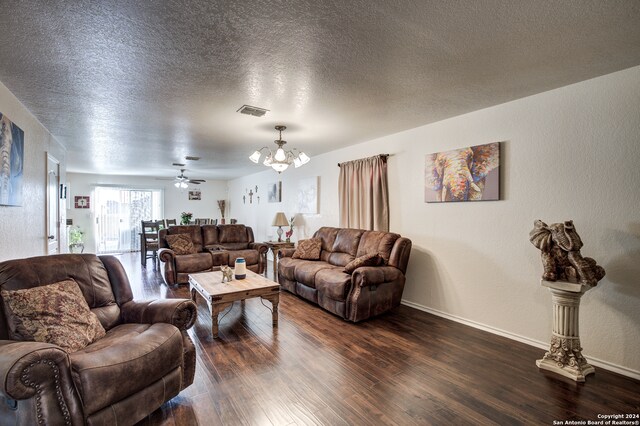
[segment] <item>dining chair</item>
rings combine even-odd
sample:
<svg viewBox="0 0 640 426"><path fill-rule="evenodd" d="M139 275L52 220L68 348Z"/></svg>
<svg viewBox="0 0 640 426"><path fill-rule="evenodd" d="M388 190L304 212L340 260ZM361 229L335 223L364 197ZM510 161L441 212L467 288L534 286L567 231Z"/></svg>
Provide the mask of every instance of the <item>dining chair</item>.
<svg viewBox="0 0 640 426"><path fill-rule="evenodd" d="M164 221L146 221L142 220L142 233L141 256L141 263L143 267L146 267L146 262L149 258L153 259L154 265L154 269L157 265L158 258L157 254L159 249L158 234L161 225Z"/></svg>
<svg viewBox="0 0 640 426"><path fill-rule="evenodd" d="M195 224L198 225L206 225L210 224L210 219L202 218L199 218L195 219Z"/></svg>
<svg viewBox="0 0 640 426"><path fill-rule="evenodd" d="M164 227L167 228L170 226L175 225L177 225L177 220L175 219L164 219Z"/></svg>

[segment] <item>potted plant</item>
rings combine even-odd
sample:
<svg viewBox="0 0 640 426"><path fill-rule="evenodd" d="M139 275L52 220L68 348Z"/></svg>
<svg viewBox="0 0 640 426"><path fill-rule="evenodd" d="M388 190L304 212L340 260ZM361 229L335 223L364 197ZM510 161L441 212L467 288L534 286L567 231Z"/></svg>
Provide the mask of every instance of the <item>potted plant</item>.
<svg viewBox="0 0 640 426"><path fill-rule="evenodd" d="M193 213L189 212L182 212L181 215L181 224L184 225L189 225L192 219Z"/></svg>
<svg viewBox="0 0 640 426"><path fill-rule="evenodd" d="M84 234L78 226L72 226L69 230L69 251L72 253L82 253L84 249L84 240L83 242Z"/></svg>

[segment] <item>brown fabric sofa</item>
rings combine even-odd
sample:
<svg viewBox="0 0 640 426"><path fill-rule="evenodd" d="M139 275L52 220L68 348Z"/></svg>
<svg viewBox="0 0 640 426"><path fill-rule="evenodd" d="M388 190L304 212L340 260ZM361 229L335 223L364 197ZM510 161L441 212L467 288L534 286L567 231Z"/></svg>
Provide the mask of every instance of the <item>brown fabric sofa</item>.
<svg viewBox="0 0 640 426"><path fill-rule="evenodd" d="M106 331L106 335L82 349L68 353L57 345L32 341L11 340L9 325L20 323L8 309L4 298L0 303L0 424L27 425L72 425L93 424L130 425L140 421L193 382L195 371L195 348L187 333L197 317L196 305L189 299L167 299L152 301L134 301L128 278L120 262L113 256L96 256L92 254L61 254L0 262L0 289L15 290L42 286L69 279L76 281L89 307Z"/></svg>
<svg viewBox="0 0 640 426"><path fill-rule="evenodd" d="M313 236L322 240L320 260L305 260L292 258L295 249L281 249L278 267L278 278L282 288L302 297L345 319L357 322L385 312L399 305L401 300L405 281L405 275L412 244L410 240L394 233L325 227L322 227ZM359 256L378 253L384 260L384 266L360 266L351 274L344 272L344 266Z"/></svg>
<svg viewBox="0 0 640 426"><path fill-rule="evenodd" d="M248 269L259 274L264 273L267 246L260 243L255 243L252 228L241 224L233 225L195 225L173 226L159 231L159 257L161 261L161 269L163 277L167 285L183 284L188 283L188 275L192 273L219 270L222 265L234 266L237 258L241 257L245 258ZM189 234L196 251L192 254L178 255L167 245L166 236L174 234Z"/></svg>

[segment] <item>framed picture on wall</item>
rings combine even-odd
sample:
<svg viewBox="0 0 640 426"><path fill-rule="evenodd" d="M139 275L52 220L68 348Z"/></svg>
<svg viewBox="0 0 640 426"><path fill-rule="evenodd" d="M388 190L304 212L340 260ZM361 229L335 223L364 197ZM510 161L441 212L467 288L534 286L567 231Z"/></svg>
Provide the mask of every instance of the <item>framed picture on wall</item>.
<svg viewBox="0 0 640 426"><path fill-rule="evenodd" d="M75 196L74 201L74 207L77 209L89 209L90 207L90 197L88 196Z"/></svg>
<svg viewBox="0 0 640 426"><path fill-rule="evenodd" d="M282 183L283 182L279 181L277 182L268 184L268 202L271 203L278 203L282 201Z"/></svg>
<svg viewBox="0 0 640 426"><path fill-rule="evenodd" d="M318 188L319 176L300 179L298 183L298 189L297 212L303 214L318 214Z"/></svg>
<svg viewBox="0 0 640 426"><path fill-rule="evenodd" d="M201 191L199 190L193 190L188 192L188 199L191 200L201 200Z"/></svg>
<svg viewBox="0 0 640 426"><path fill-rule="evenodd" d="M0 112L0 148L2 166L0 169L0 181L3 183L0 186L0 205L13 206L21 206L23 199L23 174L24 152L24 131L10 120L7 116Z"/></svg>
<svg viewBox="0 0 640 426"><path fill-rule="evenodd" d="M425 202L429 203L438 202L474 201L499 200L500 167L500 142L461 148L427 155L425 163Z"/></svg>

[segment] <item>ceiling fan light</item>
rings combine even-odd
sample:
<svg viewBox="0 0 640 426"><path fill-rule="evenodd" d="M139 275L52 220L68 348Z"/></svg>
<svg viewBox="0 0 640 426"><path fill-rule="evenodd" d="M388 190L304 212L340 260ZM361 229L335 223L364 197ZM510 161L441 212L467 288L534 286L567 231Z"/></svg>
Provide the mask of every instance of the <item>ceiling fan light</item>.
<svg viewBox="0 0 640 426"><path fill-rule="evenodd" d="M251 161L257 164L259 161L261 154L261 152L259 151L255 151L249 158Z"/></svg>
<svg viewBox="0 0 640 426"><path fill-rule="evenodd" d="M310 161L310 157L305 154L304 152L300 152L299 156L297 157L300 159L301 163L302 166Z"/></svg>

